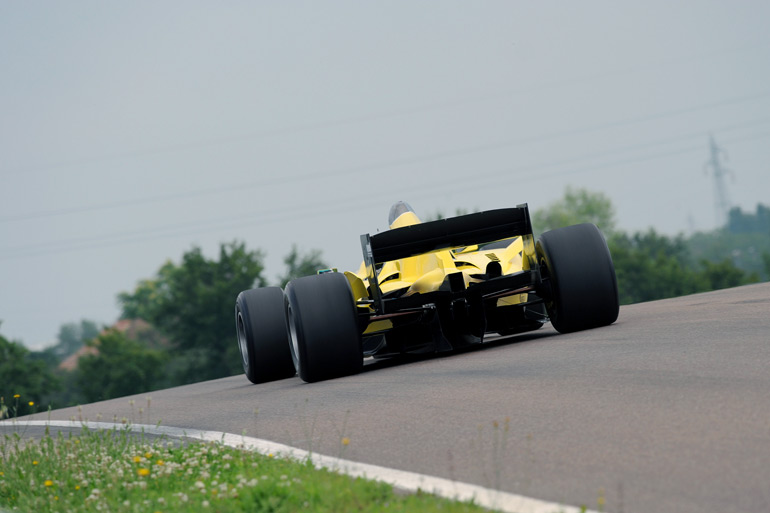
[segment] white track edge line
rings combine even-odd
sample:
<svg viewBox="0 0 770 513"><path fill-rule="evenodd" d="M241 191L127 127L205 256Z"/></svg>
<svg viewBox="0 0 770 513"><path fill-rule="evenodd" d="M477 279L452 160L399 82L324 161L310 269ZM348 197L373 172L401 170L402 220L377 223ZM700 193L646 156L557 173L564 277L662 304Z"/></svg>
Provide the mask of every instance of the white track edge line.
<svg viewBox="0 0 770 513"><path fill-rule="evenodd" d="M360 477L386 483L411 492L423 491L448 499L466 502L472 500L475 504L488 509L510 513L599 513L594 511L558 503L545 501L524 496L442 478L370 464L361 463L330 456L317 454L301 449L263 439L217 431L209 431L166 426L83 421L38 421L7 420L0 422L0 426L44 426L68 428L107 429L127 429L148 434L217 442L230 447L250 449L265 455L272 454L291 458L297 460L310 460L316 468L324 468L343 473L352 477Z"/></svg>

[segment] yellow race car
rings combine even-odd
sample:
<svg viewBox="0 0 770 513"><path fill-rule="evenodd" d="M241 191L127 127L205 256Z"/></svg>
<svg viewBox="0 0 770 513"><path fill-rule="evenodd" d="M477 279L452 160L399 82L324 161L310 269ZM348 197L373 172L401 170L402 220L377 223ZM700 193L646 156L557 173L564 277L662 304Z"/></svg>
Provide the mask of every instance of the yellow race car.
<svg viewBox="0 0 770 513"><path fill-rule="evenodd" d="M236 299L235 312L237 336L244 370L250 382L260 383L297 375L308 383L360 372L365 357L382 358L408 353L445 352L483 342L486 333L510 334L536 330L549 320L557 331L564 333L605 326L616 321L619 311L617 284L613 263L604 237L594 224L580 224L546 232L535 242L527 204L422 223L408 203L398 202L390 210L388 231L361 235L363 262L357 272L338 272L334 268L290 281L285 288L266 287L242 291Z"/></svg>

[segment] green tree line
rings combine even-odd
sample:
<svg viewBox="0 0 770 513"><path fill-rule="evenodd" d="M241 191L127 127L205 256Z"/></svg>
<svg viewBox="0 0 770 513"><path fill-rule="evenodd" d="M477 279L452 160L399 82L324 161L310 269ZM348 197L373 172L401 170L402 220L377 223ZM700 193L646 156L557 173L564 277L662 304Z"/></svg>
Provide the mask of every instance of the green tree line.
<svg viewBox="0 0 770 513"><path fill-rule="evenodd" d="M207 258L197 246L186 252L179 263L166 261L153 277L139 282L133 291L118 293L118 300L121 307L121 320L108 330L88 320L62 325L56 345L37 352L28 351L21 343L0 337L0 394L4 407L0 416L24 415L50 406L56 408L117 397L233 375L242 371L234 330L234 304L237 294L243 290L268 285L264 276L263 253L258 250L248 250L242 241L220 244L217 258ZM295 245L284 260L287 268L277 284L329 267L316 249L302 254ZM77 352L79 357L73 369L62 368L62 363Z"/></svg>
<svg viewBox="0 0 770 513"><path fill-rule="evenodd" d="M537 233L564 226L585 222L595 223L605 234L615 267L621 305L667 298L725 288L733 287L770 279L770 208L758 205L756 215L742 213L738 208L730 212L730 221L725 227L706 233L697 233L687 238L682 235L668 236L651 229L630 233L617 229L614 206L606 195L581 189L568 188L562 199L533 213L533 224ZM755 255L753 259L740 258L741 255Z"/></svg>
<svg viewBox="0 0 770 513"><path fill-rule="evenodd" d="M221 244L217 258L207 258L197 246L186 252L178 263L166 261L152 278L139 281L133 291L118 293L122 319L110 330L86 320L61 326L57 344L40 352L27 351L22 344L0 337L1 415L24 414L50 405L57 408L239 374L242 370L234 333L233 306L235 298L241 290L266 285L262 251L247 249L242 241ZM652 229L631 234L617 229L613 204L605 195L581 189L567 189L562 199L532 213L536 235L547 230L588 221L600 227L607 238L614 261L622 304L654 300L768 280L770 275L770 209L760 204L755 214L733 209L726 227L688 237L663 235ZM285 258L286 272L279 277L277 285L284 286L289 280L328 267L317 249L302 254L295 245ZM59 368L62 361L80 350L81 354L72 370Z"/></svg>

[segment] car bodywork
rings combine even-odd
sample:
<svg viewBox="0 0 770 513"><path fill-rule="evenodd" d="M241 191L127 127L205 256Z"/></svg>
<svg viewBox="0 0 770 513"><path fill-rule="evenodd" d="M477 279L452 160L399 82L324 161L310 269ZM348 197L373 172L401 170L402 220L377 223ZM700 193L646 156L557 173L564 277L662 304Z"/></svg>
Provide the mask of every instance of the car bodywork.
<svg viewBox="0 0 770 513"><path fill-rule="evenodd" d="M423 223L407 204L399 202L392 209L390 231L360 237L365 258L357 272L344 272L350 283L360 322L364 355L381 356L398 353L413 353L450 350L471 344L482 343L486 332L510 333L534 330L547 321L542 298L534 293L534 286L540 279L536 260L534 240L527 206L483 212Z"/></svg>
<svg viewBox="0 0 770 513"><path fill-rule="evenodd" d="M391 208L388 231L360 236L364 261L356 272L338 272L334 269L320 270L319 274L292 279L284 289L269 287L246 290L237 295L235 310L237 336L246 376L256 384L297 374L308 383L360 372L364 357L386 357L407 353L443 352L482 343L487 333L512 334L535 330L548 321L561 333L605 326L616 321L619 309L614 267L605 239L595 224L581 224L545 232L536 243L527 204L422 223L407 203L398 202Z"/></svg>

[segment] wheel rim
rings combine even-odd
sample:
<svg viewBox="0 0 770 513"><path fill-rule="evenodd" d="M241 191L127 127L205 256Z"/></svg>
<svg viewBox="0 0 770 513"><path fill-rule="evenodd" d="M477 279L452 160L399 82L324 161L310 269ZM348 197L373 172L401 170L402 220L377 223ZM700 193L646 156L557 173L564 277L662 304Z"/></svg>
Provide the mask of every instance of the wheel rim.
<svg viewBox="0 0 770 513"><path fill-rule="evenodd" d="M242 314L239 311L238 315L237 332L239 347L245 372L248 372L249 368L249 362L247 338L245 331L245 326Z"/></svg>
<svg viewBox="0 0 770 513"><path fill-rule="evenodd" d="M300 364L299 348L298 339L293 311L290 304L287 308L287 317L289 329L291 354L296 371L299 372Z"/></svg>

